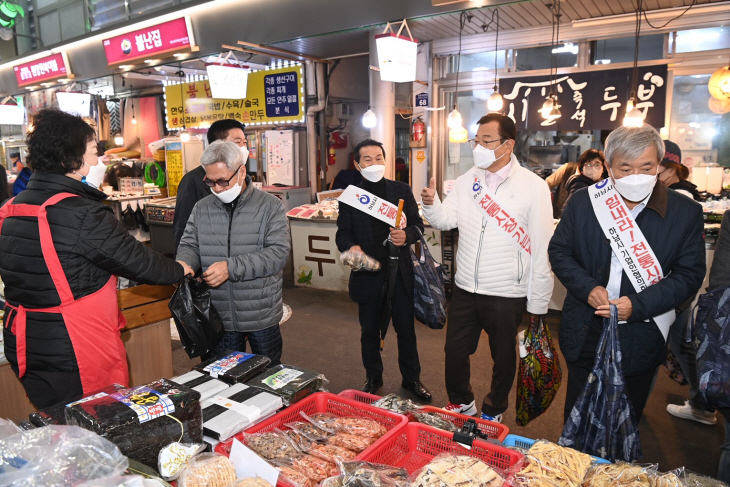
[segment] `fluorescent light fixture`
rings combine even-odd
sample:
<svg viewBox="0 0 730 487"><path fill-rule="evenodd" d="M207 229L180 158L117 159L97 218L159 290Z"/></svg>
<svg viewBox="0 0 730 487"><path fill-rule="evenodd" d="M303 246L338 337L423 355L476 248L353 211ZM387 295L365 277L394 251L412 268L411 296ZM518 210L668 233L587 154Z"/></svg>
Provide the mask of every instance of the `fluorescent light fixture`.
<svg viewBox="0 0 730 487"><path fill-rule="evenodd" d="M119 68L124 70L125 69L131 69L135 66L133 65L119 65Z"/></svg>
<svg viewBox="0 0 730 487"><path fill-rule="evenodd" d="M59 105L59 109L65 112L84 117L88 117L90 114L91 95L87 93L63 92L57 92L56 97Z"/></svg>
<svg viewBox="0 0 730 487"><path fill-rule="evenodd" d="M145 62L143 63L152 64L153 64L161 62L161 59L147 59L143 61Z"/></svg>
<svg viewBox="0 0 730 487"><path fill-rule="evenodd" d="M576 55L579 51L579 46L573 43L567 43L563 45L563 46L555 48L552 49L552 53L556 54L563 53L570 53Z"/></svg>

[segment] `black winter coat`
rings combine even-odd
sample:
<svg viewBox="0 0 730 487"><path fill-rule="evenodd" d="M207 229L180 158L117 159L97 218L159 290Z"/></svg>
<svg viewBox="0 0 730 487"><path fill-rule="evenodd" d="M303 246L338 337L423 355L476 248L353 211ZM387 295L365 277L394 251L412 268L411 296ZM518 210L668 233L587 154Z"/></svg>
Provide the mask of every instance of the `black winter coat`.
<svg viewBox="0 0 730 487"><path fill-rule="evenodd" d="M620 295L628 297L632 301L633 311L627 323L619 325L620 344L622 349L624 374L628 376L651 371L665 360L666 350L664 338L652 318L681 305L684 301L697 293L705 277L705 254L702 207L688 198L664 187L658 180L646 207L635 220L660 262L665 278L637 294L626 274L622 275ZM553 272L568 291L563 307L560 328L560 346L567 361L574 363L578 358L594 318L595 309L588 304L588 295L597 286L604 287L608 284L612 251L594 213L587 189L580 189L569 201L549 245L548 251Z"/></svg>
<svg viewBox="0 0 730 487"><path fill-rule="evenodd" d="M409 294L412 295L414 287L413 266L410 255L409 246L419 241L424 229L423 222L418 212L418 207L410 187L404 183L385 179L386 187L386 193L384 199L397 205L400 198L404 200L404 213L407 219L406 236L406 244L401 248L399 256L399 269ZM339 216L337 222L336 244L340 252L348 251L352 246L359 245L366 254L371 256L375 256L375 246L382 243L374 241L370 216L343 203L339 207ZM349 290L349 295L356 303L367 303L373 296L382 292L380 286L375 285L379 279L377 273L360 271L350 273Z"/></svg>
<svg viewBox="0 0 730 487"><path fill-rule="evenodd" d="M110 207L101 204L106 197L103 193L87 185L63 175L34 172L27 187L13 202L40 205L57 193L69 193L81 196L64 200L48 208L47 213L53 240L61 264L75 298L79 299L100 290L114 274L145 284L172 284L183 280L183 270L181 265L151 250L131 236L114 216ZM0 236L0 275L5 285L5 296L8 303L29 308L42 308L59 306L60 299L49 273L40 246L37 218L13 217L4 221ZM27 315L27 374L41 375L45 371L52 377L53 372L77 372L78 368L70 339L60 314L34 313L29 309ZM8 326L4 326L5 353L17 375L16 341Z"/></svg>

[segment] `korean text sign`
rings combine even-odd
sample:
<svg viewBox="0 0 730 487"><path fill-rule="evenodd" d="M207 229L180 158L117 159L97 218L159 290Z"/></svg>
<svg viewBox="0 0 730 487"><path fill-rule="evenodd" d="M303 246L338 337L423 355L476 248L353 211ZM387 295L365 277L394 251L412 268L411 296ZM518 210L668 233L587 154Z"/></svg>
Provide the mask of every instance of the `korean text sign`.
<svg viewBox="0 0 730 487"><path fill-rule="evenodd" d="M103 44L108 64L113 65L125 63L140 59L153 57L159 54L186 49L194 46L193 34L186 17L150 26L103 40Z"/></svg>
<svg viewBox="0 0 730 487"><path fill-rule="evenodd" d="M512 78L500 80L499 89L505 100L505 113L516 122L517 130L612 130L622 125L631 89L632 68L605 70L557 75L554 91L557 95L559 108L562 116L555 120L545 120L539 112L550 90L550 77ZM655 127L665 126L667 71L667 65L638 67L637 108L645 114L645 122Z"/></svg>
<svg viewBox="0 0 730 487"><path fill-rule="evenodd" d="M21 87L59 78L70 77L71 73L68 64L65 53L58 53L15 66L14 70L19 87Z"/></svg>
<svg viewBox="0 0 730 487"><path fill-rule="evenodd" d="M304 100L301 65L277 69L260 71L248 75L247 97L242 99L213 99L208 80L165 86L167 126L171 129L182 128L184 124L188 128L205 128L217 120L230 118L238 120L245 124L257 124L302 122L304 118Z"/></svg>

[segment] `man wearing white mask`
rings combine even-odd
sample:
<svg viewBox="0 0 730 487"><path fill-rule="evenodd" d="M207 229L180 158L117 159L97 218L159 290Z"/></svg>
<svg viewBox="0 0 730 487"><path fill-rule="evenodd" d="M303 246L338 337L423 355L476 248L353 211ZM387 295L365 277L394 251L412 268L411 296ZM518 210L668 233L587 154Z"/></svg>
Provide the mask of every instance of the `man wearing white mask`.
<svg viewBox="0 0 730 487"><path fill-rule="evenodd" d="M202 154L201 163L205 170L205 184L212 189L212 194L202 199L195 205L178 248L176 258L184 267L188 276L201 269L203 279L211 288L212 303L222 318L226 332L213 353L228 350L245 352L247 340L253 353L268 356L276 366L281 360L282 340L279 325L283 312L282 290L283 270L290 252L290 237L284 207L281 200L263 191L254 190L244 164L245 160L239 147L232 142L214 141Z"/></svg>
<svg viewBox="0 0 730 487"><path fill-rule="evenodd" d="M393 328L397 334L399 367L402 377L402 387L424 401L431 401L431 394L420 381L420 367L414 323L414 305L413 296L414 284L413 265L410 257L409 246L419 240L424 228L411 188L404 183L385 179L385 152L381 143L367 138L354 148L356 165L364 180L358 187L379 198L397 205L400 199L405 200L400 228L396 228L347 204L340 203L336 243L340 251L362 252L380 261L382 267L378 272L354 271L350 274L349 291L350 297L359 304L359 319L361 327L361 351L367 379L361 390L374 394L383 384L383 364L380 352L381 341L382 311L384 304L383 291L389 271L387 239L399 248L397 274L392 302L392 316Z"/></svg>
<svg viewBox="0 0 730 487"><path fill-rule="evenodd" d="M568 381L564 414L566 421L594 366L596 351L603 327L603 318L610 317L610 304L617 305L622 363L628 395L636 415L641 418L657 368L666 359L666 341L670 326L674 320L674 309L699 290L705 274L705 256L702 209L699 204L665 187L657 178L658 167L666 149L658 132L648 124L641 127L621 127L613 131L606 140L604 153L609 177L575 193L566 206L549 247L549 253L553 271L568 290L562 312L560 331L560 345L568 366Z"/></svg>
<svg viewBox="0 0 730 487"><path fill-rule="evenodd" d="M480 402L482 418L501 422L516 373L516 337L525 309L534 316L547 313L553 286L547 255L547 246L552 235L553 217L549 188L542 179L520 165L513 153L516 136L515 123L502 113L490 113L479 119L476 137L471 142L475 166L457 179L453 190L442 203L436 194L434 178L421 194L424 215L433 227L443 231L458 228L459 234L454 292L450 303L445 351L446 387L450 402L445 409L469 415L477 414L477 406L470 383L470 356L476 352L482 329L488 334L493 363L490 392Z"/></svg>

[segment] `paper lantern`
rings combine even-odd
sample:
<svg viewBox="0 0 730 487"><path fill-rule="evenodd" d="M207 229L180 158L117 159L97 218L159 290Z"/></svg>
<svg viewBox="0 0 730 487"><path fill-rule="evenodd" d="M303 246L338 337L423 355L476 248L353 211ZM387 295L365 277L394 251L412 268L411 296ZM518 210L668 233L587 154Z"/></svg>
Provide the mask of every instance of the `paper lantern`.
<svg viewBox="0 0 730 487"><path fill-rule="evenodd" d="M413 39L408 28L405 20L404 20L398 33L393 32L390 23L386 26L384 33L375 36L380 73L380 77L382 81L400 82L412 82L416 80L417 49L418 41ZM408 31L409 36L399 35L405 26Z"/></svg>
<svg viewBox="0 0 730 487"><path fill-rule="evenodd" d="M719 69L713 73L708 83L708 89L712 97L721 100L730 100L730 66L726 66Z"/></svg>
<svg viewBox="0 0 730 487"><path fill-rule="evenodd" d="M230 99L245 99L247 96L247 81L250 70L239 67L220 65L208 65L206 68L213 98Z"/></svg>

